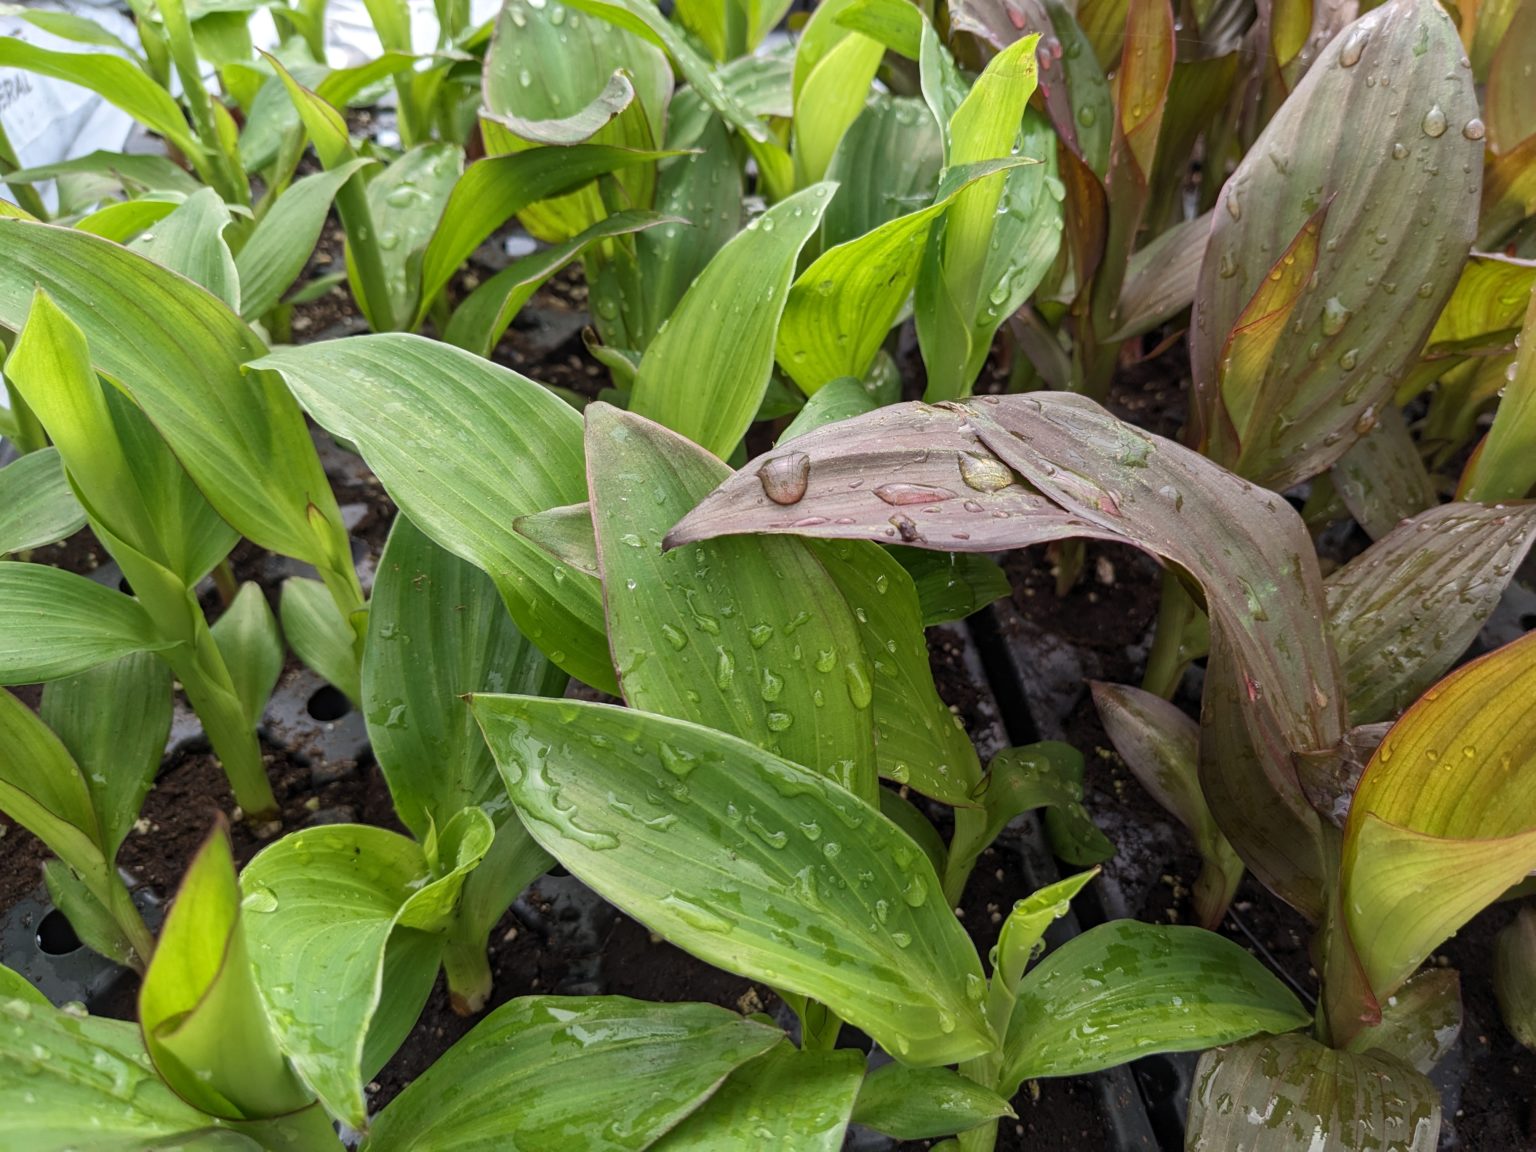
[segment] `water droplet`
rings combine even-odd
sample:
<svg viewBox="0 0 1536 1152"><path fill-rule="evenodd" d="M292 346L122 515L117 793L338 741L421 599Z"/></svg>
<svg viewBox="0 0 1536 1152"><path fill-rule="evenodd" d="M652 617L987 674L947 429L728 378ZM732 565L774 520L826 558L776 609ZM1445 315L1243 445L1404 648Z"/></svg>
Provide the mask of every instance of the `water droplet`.
<svg viewBox="0 0 1536 1152"><path fill-rule="evenodd" d="M1392 154L1395 159L1404 159L1408 154L1408 150L1406 146L1400 142L1395 142L1392 148Z"/></svg>
<svg viewBox="0 0 1536 1152"><path fill-rule="evenodd" d="M661 898L660 904L672 911L686 924L700 931L717 934L728 932L737 925L735 920L716 911L705 907L674 891Z"/></svg>
<svg viewBox="0 0 1536 1152"><path fill-rule="evenodd" d="M1324 305L1322 317L1322 330L1325 335L1332 336L1341 331L1352 315L1352 311L1336 296L1329 298Z"/></svg>
<svg viewBox="0 0 1536 1152"><path fill-rule="evenodd" d="M945 488L929 485L905 483L889 483L874 489L874 494L887 504L895 506L936 503L951 499L955 496L954 492Z"/></svg>
<svg viewBox="0 0 1536 1152"><path fill-rule="evenodd" d="M795 504L803 498L807 489L810 471L810 459L805 453L795 452L768 461L758 470L758 477L765 493L771 501L782 506Z"/></svg>
<svg viewBox="0 0 1536 1152"><path fill-rule="evenodd" d="M873 696L872 684L862 661L850 661L845 666L845 676L849 698L856 708L862 709L870 707Z"/></svg>
<svg viewBox="0 0 1536 1152"><path fill-rule="evenodd" d="M773 626L765 623L760 623L748 628L748 638L751 645L754 649L760 649L771 639L775 631Z"/></svg>
<svg viewBox="0 0 1536 1152"><path fill-rule="evenodd" d="M678 778L686 778L698 765L697 757L692 753L675 747L664 741L659 744L660 757L666 770Z"/></svg>
<svg viewBox="0 0 1536 1152"><path fill-rule="evenodd" d="M675 650L680 650L687 645L688 641L686 634L670 624L662 624L661 631L664 637Z"/></svg>
<svg viewBox="0 0 1536 1152"><path fill-rule="evenodd" d="M1340 357L1338 362L1341 368L1347 371L1353 370L1356 366L1358 361L1358 349L1353 348L1344 352Z"/></svg>
<svg viewBox="0 0 1536 1152"><path fill-rule="evenodd" d="M268 887L256 885L243 897L241 904L243 910L258 913L272 913L278 909L279 903L276 895Z"/></svg>
<svg viewBox="0 0 1536 1152"><path fill-rule="evenodd" d="M780 711L768 712L765 720L767 728L774 732L781 732L790 728L794 722L791 713Z"/></svg>
<svg viewBox="0 0 1536 1152"><path fill-rule="evenodd" d="M1356 27L1346 37L1343 43L1340 54L1340 63L1342 67L1349 68L1357 64L1370 37L1370 29L1362 27Z"/></svg>
<svg viewBox="0 0 1536 1152"><path fill-rule="evenodd" d="M959 469L963 482L974 490L984 492L995 492L1014 484L1015 477L1008 466L994 457L962 452L959 456Z"/></svg>
<svg viewBox="0 0 1536 1152"><path fill-rule="evenodd" d="M1466 139L1475 141L1483 139L1486 133L1485 125L1481 119L1474 117L1467 122L1463 129L1463 134Z"/></svg>
<svg viewBox="0 0 1536 1152"><path fill-rule="evenodd" d="M781 694L784 686L784 681L782 677L776 674L772 670L764 668L762 673L761 696L765 702L772 702L777 701Z"/></svg>
<svg viewBox="0 0 1536 1152"><path fill-rule="evenodd" d="M1422 131L1428 136L1437 138L1443 135L1447 127L1447 118L1440 105L1436 102L1425 115L1421 124Z"/></svg>
<svg viewBox="0 0 1536 1152"><path fill-rule="evenodd" d="M716 684L719 689L725 691L729 689L733 680L735 668L735 661L734 656L729 649L722 646L717 648Z"/></svg>

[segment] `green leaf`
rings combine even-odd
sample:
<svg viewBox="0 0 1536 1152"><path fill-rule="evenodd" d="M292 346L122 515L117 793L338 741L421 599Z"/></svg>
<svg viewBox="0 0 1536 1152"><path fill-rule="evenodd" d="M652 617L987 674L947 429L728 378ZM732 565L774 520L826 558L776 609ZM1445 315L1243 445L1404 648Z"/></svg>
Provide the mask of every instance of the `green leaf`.
<svg viewBox="0 0 1536 1152"><path fill-rule="evenodd" d="M0 969L0 1108L0 1143L30 1152L60 1152L74 1148L169 1148L212 1128L214 1121L182 1101L150 1068L137 1025L128 1022L84 1016L55 1009L7 969Z"/></svg>
<svg viewBox="0 0 1536 1152"><path fill-rule="evenodd" d="M165 922L139 994L139 1017L146 1045L156 1069L177 1094L202 1111L228 1119L257 1119L281 1115L306 1107L312 1098L284 1061L255 983L228 832L221 819L189 865Z"/></svg>
<svg viewBox="0 0 1536 1152"><path fill-rule="evenodd" d="M526 378L460 350L413 336L387 334L352 338L281 350L259 363L282 374L317 422L339 437L353 441L398 506L438 545L490 573L520 630L560 666L597 688L612 691L615 684L606 641L595 622L603 618L598 581L550 563L548 555L512 529L515 518L586 499L580 416L556 396Z"/></svg>
<svg viewBox="0 0 1536 1152"><path fill-rule="evenodd" d="M191 196L180 206L157 223L153 233L146 232L128 246L131 250L183 276L206 289L236 312L240 311L240 284L235 262L222 233L233 222L228 209L217 192L211 188L204 188Z"/></svg>
<svg viewBox="0 0 1536 1152"><path fill-rule="evenodd" d="M487 690L553 696L561 691L564 679L516 629L492 582L481 570L437 546L405 515L397 516L381 557L369 611L369 629L362 671L362 707L374 752L402 821L422 843L464 807L496 805L502 787L493 759L462 695Z"/></svg>
<svg viewBox="0 0 1536 1152"><path fill-rule="evenodd" d="M731 1071L783 1042L783 1033L709 1004L650 1004L618 997L522 997L496 1009L412 1083L375 1118L365 1152L400 1152L446 1146L465 1152L497 1152L518 1145L554 1148L574 1139L595 1152L627 1152L648 1147L706 1101Z"/></svg>
<svg viewBox="0 0 1536 1152"><path fill-rule="evenodd" d="M876 761L881 776L953 806L974 806L974 790L981 778L981 765L967 733L937 694L931 670L916 588L895 558L875 545L860 542L828 541L814 544L811 554L820 561L853 611L864 651L873 668L873 704Z"/></svg>
<svg viewBox="0 0 1536 1152"><path fill-rule="evenodd" d="M1314 1152L1361 1152L1381 1148L1413 1152L1432 1152L1437 1147L1441 1118L1438 1091L1421 1074L1383 1053L1356 1054L1328 1048L1303 1035L1278 1035L1207 1051L1197 1065L1185 1136L1190 1147L1243 1148L1252 1152L1289 1152L1304 1145Z"/></svg>
<svg viewBox="0 0 1536 1152"><path fill-rule="evenodd" d="M240 588L233 601L211 628L211 633L228 669L234 687L252 727L259 725L283 667L285 652L282 634L262 589L255 582L246 582ZM346 642L349 652L352 641L351 631L347 629ZM327 596L326 603L333 613L334 607ZM284 602L287 597L285 582Z"/></svg>
<svg viewBox="0 0 1536 1152"><path fill-rule="evenodd" d="M417 844L394 832L358 824L297 830L266 848L247 865L241 877L251 962L283 1050L297 1072L333 1114L359 1130L368 1122L363 1085L378 1071L413 1026L436 977L444 932L466 876L488 849L493 834L489 819L475 809L471 819L443 831L444 867L435 873Z"/></svg>
<svg viewBox="0 0 1536 1152"><path fill-rule="evenodd" d="M1350 446L1366 412L1380 409L1417 353L1428 330L1452 291L1477 227L1478 180L1466 178L1481 162L1484 145L1461 131L1479 113L1471 70L1459 66L1464 50L1446 10L1429 0L1393 0L1366 13L1328 42L1220 192L1202 268L1191 330L1191 356L1200 443L1208 455L1258 483L1280 490L1329 468ZM1249 415L1234 426L1233 397L1218 379L1223 350L1241 314L1306 221L1326 207L1314 273L1300 289L1285 323L1240 390ZM1422 205L1413 230L1399 228L1396 205ZM1383 90L1375 80L1390 65L1394 86ZM1436 241L1419 242L1419 229ZM1415 93L1410 107L1400 93Z"/></svg>
<svg viewBox="0 0 1536 1152"><path fill-rule="evenodd" d="M135 600L78 575L39 564L0 562L0 684L22 684L61 679L136 652L161 650L171 643L158 637L146 613Z"/></svg>
<svg viewBox="0 0 1536 1152"><path fill-rule="evenodd" d="M554 508L520 517L514 523L514 529L558 562L592 577L600 576L596 537L588 501L578 504Z"/></svg>
<svg viewBox="0 0 1536 1152"><path fill-rule="evenodd" d="M884 56L884 45L872 38L833 23L836 13L846 4L828 3L817 6L798 45L794 86L794 113L791 125L792 156L796 186L803 188L823 179L843 135L862 112L873 81ZM812 45L819 47L815 60L804 67L800 57ZM832 23L836 36L818 36L821 28Z"/></svg>
<svg viewBox="0 0 1536 1152"><path fill-rule="evenodd" d="M53 858L43 861L43 876L49 899L58 910L63 913L79 940L99 955L124 968L142 968L143 961L133 943L113 917L111 912L93 892L85 880L60 859Z"/></svg>
<svg viewBox="0 0 1536 1152"><path fill-rule="evenodd" d="M673 227L687 224L680 218L645 212L620 212L604 218L572 239L516 260L476 288L455 310L443 334L445 341L487 357L491 354L514 317L545 281L588 250L594 243L617 236L642 232L662 225Z"/></svg>
<svg viewBox="0 0 1536 1152"><path fill-rule="evenodd" d="M730 472L704 449L647 420L600 403L586 409L586 453L610 640L622 692L631 706L727 732L872 798L875 785L869 665L851 609L809 548L803 542L741 539L715 541L683 551L662 553L661 541L667 530ZM804 591L809 609L791 615L781 593L786 582Z"/></svg>
<svg viewBox="0 0 1536 1152"><path fill-rule="evenodd" d="M104 858L110 862L139 815L140 805L158 771L170 731L172 715L171 677L166 664L146 653L136 653L67 679L53 681L44 689L39 716L54 731L79 767L100 831L100 845Z"/></svg>
<svg viewBox="0 0 1536 1152"><path fill-rule="evenodd" d="M1495 941L1494 985L1503 1019L1512 1034L1527 1048L1536 1049L1536 911L1527 905L1513 921L1500 932Z"/></svg>
<svg viewBox="0 0 1536 1152"><path fill-rule="evenodd" d="M915 583L922 610L922 623L926 627L957 621L970 616L995 601L1011 595L1011 585L1004 570L993 559L957 552L933 552L897 547L891 551Z"/></svg>
<svg viewBox="0 0 1536 1152"><path fill-rule="evenodd" d="M823 219L823 245L829 249L857 238L931 201L938 184L944 156L941 129L920 100L876 94L844 135L828 167L827 179L840 187Z"/></svg>
<svg viewBox="0 0 1536 1152"><path fill-rule="evenodd" d="M1491 428L1468 464L1458 489L1458 495L1472 499L1492 500L1523 499L1536 487L1536 467L1530 462L1536 451L1536 293L1532 293L1525 316L1518 354L1500 398Z"/></svg>
<svg viewBox="0 0 1536 1152"><path fill-rule="evenodd" d="M1015 1114L1005 1099L970 1079L948 1068L914 1068L890 1062L869 1073L859 1090L852 1117L854 1122L901 1140L930 1139L965 1131L997 1118Z"/></svg>
<svg viewBox="0 0 1536 1152"><path fill-rule="evenodd" d="M294 652L306 665L342 692L354 703L361 701L360 671L352 626L341 615L323 585L316 581L300 577L290 577L283 582L279 608L283 635ZM242 693L242 700L249 705L249 699Z"/></svg>
<svg viewBox="0 0 1536 1152"><path fill-rule="evenodd" d="M1507 153L1536 135L1536 110L1530 97L1527 75L1523 72L1522 61L1528 62L1536 46L1536 17L1524 5L1490 3L1485 7L1496 12L1503 8L1507 21L1487 69L1485 101L1489 147L1496 153ZM1480 11L1477 18L1477 39L1484 38L1484 20Z"/></svg>
<svg viewBox="0 0 1536 1152"><path fill-rule="evenodd" d="M139 236L176 210L185 199L175 194L151 194L132 200L112 202L79 219L74 226L76 230L124 244Z"/></svg>
<svg viewBox="0 0 1536 1152"><path fill-rule="evenodd" d="M97 150L81 157L15 171L4 176L7 184L34 184L64 176L89 175L110 179L126 190L153 192L175 192L190 196L202 186L196 177L164 155L117 153Z"/></svg>
<svg viewBox="0 0 1536 1152"><path fill-rule="evenodd" d="M1043 938L1047 928L1070 912L1070 902L1101 870L1094 868L1038 889L1025 899L1016 901L1000 929L991 957L993 972L988 1007L1005 1006L1009 1018L1016 1002L1020 983L1028 967L1044 949Z"/></svg>
<svg viewBox="0 0 1536 1152"><path fill-rule="evenodd" d="M241 316L249 320L264 316L276 306L303 271L316 246L338 191L357 171L374 163L370 160L359 158L301 179L286 190L260 220L235 259L240 285Z"/></svg>
<svg viewBox="0 0 1536 1152"><path fill-rule="evenodd" d="M85 524L85 514L70 486L57 450L50 446L27 454L0 470L0 555L33 549L71 536Z"/></svg>
<svg viewBox="0 0 1536 1152"><path fill-rule="evenodd" d="M1478 633L1529 550L1536 532L1536 506L1453 503L1432 508L1398 527L1327 579L1325 586L1329 631L1343 672L1351 725L1392 719L1450 669ZM1432 614L1425 611L1425 603L1436 605Z"/></svg>
<svg viewBox="0 0 1536 1152"><path fill-rule="evenodd" d="M456 144L432 143L414 146L382 170L369 175L366 194L390 301L391 316L403 318L421 311L418 280L425 247L434 234L453 189L462 175L463 151Z"/></svg>
<svg viewBox="0 0 1536 1152"><path fill-rule="evenodd" d="M799 1152L839 1152L843 1147L846 1130L864 1072L864 1054L850 1050L802 1051L786 1040L756 1059L736 1069L708 1101L653 1146L658 1152L710 1152L723 1148L746 1148L763 1141L766 1147L794 1148Z"/></svg>
<svg viewBox="0 0 1536 1152"><path fill-rule="evenodd" d="M723 459L730 454L746 431L764 396L773 364L775 334L800 251L819 224L833 186L820 183L775 205L719 250L686 293L664 329L645 353L632 394L631 410L678 431Z"/></svg>
<svg viewBox="0 0 1536 1152"><path fill-rule="evenodd" d="M1387 734L1361 775L1345 827L1340 887L1347 926L1369 986L1378 1000L1391 995L1438 945L1536 866L1536 718L1522 704L1536 687L1536 634L1531 634L1457 670L1424 695Z"/></svg>
<svg viewBox="0 0 1536 1152"><path fill-rule="evenodd" d="M1007 159L951 169L931 204L890 221L823 253L798 276L790 288L775 346L776 359L808 396L839 376L863 377L911 294L931 226L970 186L1023 162Z"/></svg>
<svg viewBox="0 0 1536 1152"><path fill-rule="evenodd" d="M597 144L581 144L568 147L542 147L511 155L488 157L471 164L455 185L422 257L422 288L415 326L419 324L428 306L452 278L472 252L504 222L530 204L575 189L601 175L633 165L661 159L668 153L638 151Z"/></svg>
<svg viewBox="0 0 1536 1152"><path fill-rule="evenodd" d="M813 393L780 436L777 443L786 444L799 436L828 424L872 411L879 405L862 381L853 377L842 377L830 381Z"/></svg>
<svg viewBox="0 0 1536 1152"><path fill-rule="evenodd" d="M1148 793L1192 834L1201 855L1202 869L1193 887L1193 900L1201 926L1214 930L1225 915L1243 875L1243 863L1218 826L1201 791L1199 776L1199 725L1169 701L1135 687L1091 681L1090 686L1099 717L1117 752Z"/></svg>
<svg viewBox="0 0 1536 1152"><path fill-rule="evenodd" d="M1330 474L1338 494L1356 520L1374 540L1382 538L1403 521L1439 503L1435 485L1427 471L1415 440L1410 434L1401 410L1390 402L1378 413L1371 414L1375 424L1336 462Z"/></svg>
<svg viewBox="0 0 1536 1152"><path fill-rule="evenodd" d="M935 1065L975 1056L996 1044L976 1002L984 989L974 947L942 898L937 878L919 846L880 813L831 782L732 737L690 724L626 709L533 698L476 696L472 703L519 813L540 843L582 880L620 908L706 961L816 999L910 1064Z"/></svg>
<svg viewBox="0 0 1536 1152"><path fill-rule="evenodd" d="M1118 919L1096 927L1058 947L1022 979L1005 1046L1004 1086L1012 1088L1030 1078L1084 1074L1157 1052L1197 1050L1264 1032L1284 1032L1307 1024L1311 1017L1290 991L1257 960L1235 943L1199 928L1152 925Z"/></svg>
<svg viewBox="0 0 1536 1152"><path fill-rule="evenodd" d="M984 779L972 794L986 809L984 830L978 829L979 839L964 841L962 859L973 862L1013 819L1024 812L1042 808L1051 849L1057 857L1079 867L1102 862L1114 855L1114 847L1093 823L1082 804L1083 756L1070 746L1053 740L1022 747L1005 749L994 755ZM962 842L958 837L951 847L952 855L962 851Z"/></svg>
<svg viewBox="0 0 1536 1152"><path fill-rule="evenodd" d="M1425 352L1431 354L1464 349L1503 347L1520 328L1527 309L1530 291L1536 283L1536 263L1492 253L1473 253L1462 268L1456 287L1437 318L1426 343Z"/></svg>
<svg viewBox="0 0 1536 1152"><path fill-rule="evenodd" d="M136 65L118 56L104 53L56 51L42 47L14 35L0 41L0 66L49 77L89 89L171 143L196 164L205 163L205 151L191 131L175 99Z"/></svg>
<svg viewBox="0 0 1536 1152"><path fill-rule="evenodd" d="M355 585L344 526L298 407L276 377L241 371L242 362L265 351L253 333L218 301L194 285L115 245L73 231L15 221L0 221L0 325L18 331L38 285L84 330L95 366L133 397L218 513L257 545L313 563L338 586Z"/></svg>

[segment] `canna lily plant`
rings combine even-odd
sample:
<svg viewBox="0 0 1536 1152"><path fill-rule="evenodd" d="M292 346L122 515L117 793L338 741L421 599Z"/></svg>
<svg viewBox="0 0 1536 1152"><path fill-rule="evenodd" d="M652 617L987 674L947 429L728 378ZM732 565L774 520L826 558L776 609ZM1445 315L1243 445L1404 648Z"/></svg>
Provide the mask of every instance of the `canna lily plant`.
<svg viewBox="0 0 1536 1152"><path fill-rule="evenodd" d="M1316 1129L1341 1149L1358 1147L1348 1116L1365 1107L1403 1147L1433 1149L1439 1129L1438 1098L1424 1076L1460 1026L1454 974L1419 966L1445 938L1532 871L1531 741L1507 711L1531 674L1531 641L1519 641L1438 681L1471 639L1531 542L1536 505L1446 504L1400 526L1324 584L1299 516L1284 501L1178 445L1122 423L1087 400L1042 395L941 406L900 406L821 429L747 466L701 503L667 537L675 547L742 531L898 542L918 547L987 551L1072 537L1121 540L1149 550L1190 586L1209 614L1210 656L1199 726L1159 698L1133 688L1100 685L1094 693L1126 761L1197 835L1207 868L1196 891L1207 923L1218 921L1243 866L1316 925L1316 964L1324 982L1312 1036L1277 1036L1207 1053L1191 1103L1191 1147L1285 1147ZM787 495L771 482L789 461L802 481ZM1416 697L1420 700L1383 737L1381 725ZM1443 590L1450 594L1435 615L1418 604Z"/></svg>

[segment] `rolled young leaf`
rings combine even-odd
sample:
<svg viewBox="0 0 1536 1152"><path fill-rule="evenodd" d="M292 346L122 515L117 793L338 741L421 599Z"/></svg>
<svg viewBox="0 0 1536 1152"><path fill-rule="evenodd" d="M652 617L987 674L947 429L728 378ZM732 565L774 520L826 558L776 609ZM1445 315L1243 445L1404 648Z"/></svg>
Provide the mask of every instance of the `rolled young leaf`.
<svg viewBox="0 0 1536 1152"><path fill-rule="evenodd" d="M300 577L290 577L283 582L279 609L283 635L295 654L310 668L343 693L354 705L361 702L360 672L355 647L355 635L349 622L341 616L320 582Z"/></svg>
<svg viewBox="0 0 1536 1152"><path fill-rule="evenodd" d="M515 1145L555 1148L573 1141L596 1152L625 1152L649 1146L703 1104L731 1071L783 1043L783 1032L709 1004L651 1004L619 997L522 997L496 1009L394 1099L375 1119L363 1152L403 1152L430 1147L451 1147L462 1152L501 1152Z"/></svg>
<svg viewBox="0 0 1536 1152"><path fill-rule="evenodd" d="M624 911L706 961L820 1001L909 1064L935 1066L976 1055L996 1045L977 1002L985 990L973 945L943 900L933 867L915 842L872 807L833 783L730 736L670 719L601 705L505 696L475 696L472 703L520 815L536 838L572 872Z"/></svg>
<svg viewBox="0 0 1536 1152"><path fill-rule="evenodd" d="M1527 1048L1536 1050L1536 913L1528 906L1521 910L1517 918L1500 932L1495 942L1495 960L1494 985L1503 1019L1512 1034Z"/></svg>
<svg viewBox="0 0 1536 1152"><path fill-rule="evenodd" d="M268 703L284 665L285 652L282 633L260 586L256 582L248 581L242 584L233 601L210 630L229 670L235 692L241 700L250 723L254 727L261 723ZM351 631L347 630L347 667L351 666Z"/></svg>

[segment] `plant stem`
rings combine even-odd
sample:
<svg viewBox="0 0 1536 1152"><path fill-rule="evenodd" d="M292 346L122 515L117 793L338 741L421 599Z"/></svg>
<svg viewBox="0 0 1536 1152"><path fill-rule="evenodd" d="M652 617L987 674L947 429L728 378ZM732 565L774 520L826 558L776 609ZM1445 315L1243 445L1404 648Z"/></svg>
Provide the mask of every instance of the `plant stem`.
<svg viewBox="0 0 1536 1152"><path fill-rule="evenodd" d="M452 922L446 938L442 959L453 1011L460 1016L471 1016L482 1010L492 991L493 977L489 962L485 934L471 918L457 915Z"/></svg>
<svg viewBox="0 0 1536 1152"><path fill-rule="evenodd" d="M276 818L280 812L266 772L254 726L236 692L226 666L207 626L198 616L199 633L193 646L173 650L165 654L204 728L228 778L238 804L250 818L262 820Z"/></svg>
<svg viewBox="0 0 1536 1152"><path fill-rule="evenodd" d="M971 873L980 855L988 846L988 814L984 807L954 808L955 827L946 861L942 884L946 900L952 908L959 903Z"/></svg>
<svg viewBox="0 0 1536 1152"><path fill-rule="evenodd" d="M142 975L154 951L155 940L144 921L128 890L114 872L108 907L115 922L134 951L137 962L132 965Z"/></svg>
<svg viewBox="0 0 1536 1152"><path fill-rule="evenodd" d="M1188 631L1200 611L1172 569L1165 569L1162 574L1161 595L1153 645L1150 651L1142 685L1143 689L1167 699L1171 699L1189 662L1200 654L1191 649L1187 641Z"/></svg>

